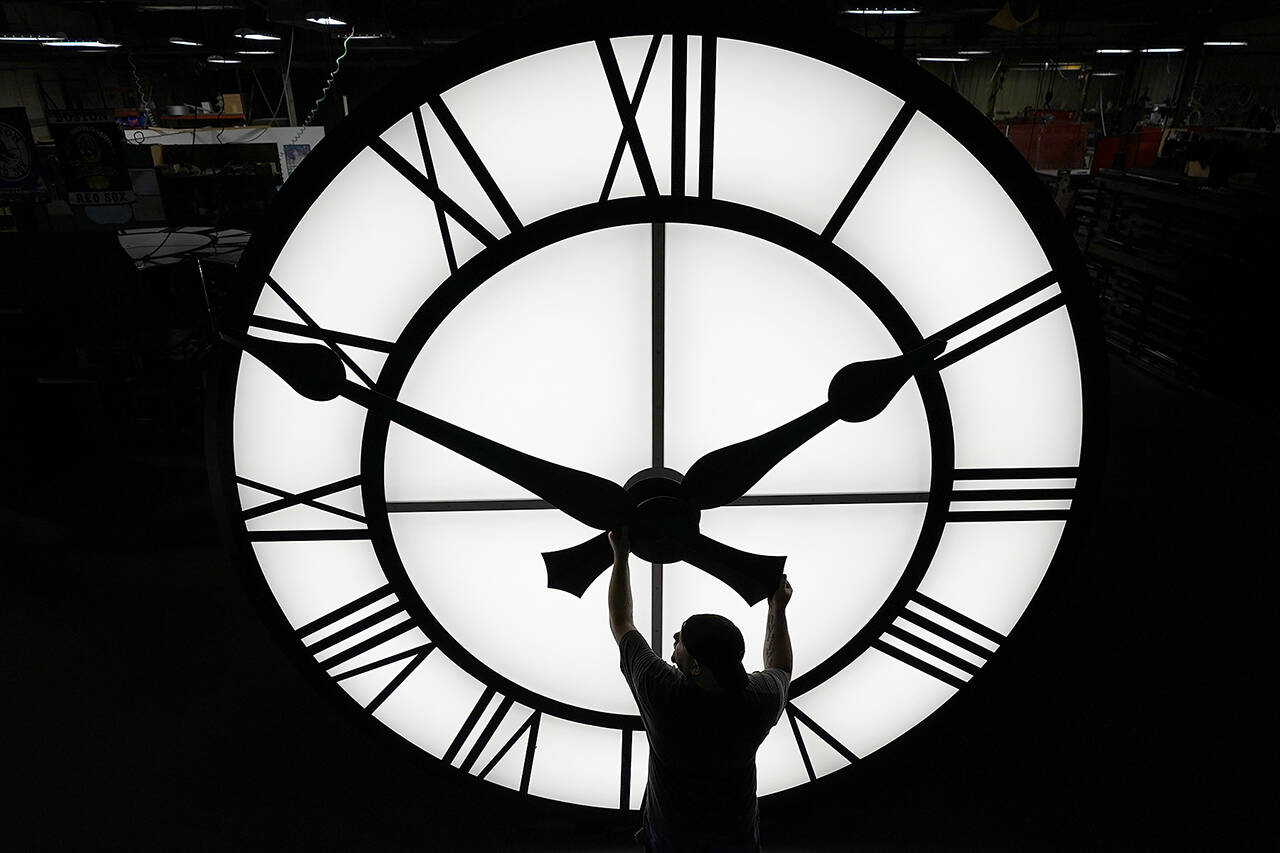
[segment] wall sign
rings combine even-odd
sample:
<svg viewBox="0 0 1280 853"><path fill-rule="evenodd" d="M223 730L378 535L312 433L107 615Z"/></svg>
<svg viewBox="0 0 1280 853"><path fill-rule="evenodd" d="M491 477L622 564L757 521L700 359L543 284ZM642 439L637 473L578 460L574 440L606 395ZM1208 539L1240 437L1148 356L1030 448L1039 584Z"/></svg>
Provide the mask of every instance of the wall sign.
<svg viewBox="0 0 1280 853"><path fill-rule="evenodd" d="M478 38L418 70L325 138L282 191L269 229L256 234L240 266L252 295L236 335L326 348L345 389L337 400L309 400L257 358L229 350L212 416L214 481L230 539L284 645L364 723L430 761L537 797L607 808L637 808L645 785L646 741L608 633L599 530L552 507L545 497L442 445L442 423L630 489L672 488L706 452L765 433L824 404L832 378L846 365L927 348L931 357L879 415L858 423L828 423L729 505L702 508L697 530L726 555L783 557L796 591L791 607L796 668L786 723L775 727L758 754L760 794L793 788L874 756L984 676L1069 556L1098 475L1100 336L1076 247L1034 174L988 121L928 74L839 29L771 16L640 13L628 18L555 17ZM752 654L762 645L765 607L702 567L633 559L636 624L666 658L680 621L694 611L722 612L741 626ZM554 584L557 559L580 568L580 588Z"/></svg>
<svg viewBox="0 0 1280 853"><path fill-rule="evenodd" d="M73 205L120 205L133 203L136 199L129 176L123 148L124 144L123 133L109 110L50 110L48 114L49 127L55 142L67 185L69 203Z"/></svg>

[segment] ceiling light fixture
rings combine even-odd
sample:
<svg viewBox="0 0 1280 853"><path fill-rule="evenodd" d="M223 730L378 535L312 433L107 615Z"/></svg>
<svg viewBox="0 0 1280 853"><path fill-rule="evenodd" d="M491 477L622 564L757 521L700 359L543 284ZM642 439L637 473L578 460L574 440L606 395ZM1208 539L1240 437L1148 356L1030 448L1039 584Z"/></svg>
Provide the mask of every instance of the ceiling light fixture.
<svg viewBox="0 0 1280 853"><path fill-rule="evenodd" d="M1202 43L1205 46L1219 47L1240 46L1247 46L1248 42L1246 41L1206 41Z"/></svg>
<svg viewBox="0 0 1280 853"><path fill-rule="evenodd" d="M40 42L61 41L66 39L65 33L52 33L48 34L28 33L15 33L0 34L0 41L13 42Z"/></svg>
<svg viewBox="0 0 1280 853"><path fill-rule="evenodd" d="M210 55L207 59L208 62L215 64L241 64L241 60L230 57L226 57L219 55Z"/></svg>
<svg viewBox="0 0 1280 853"><path fill-rule="evenodd" d="M871 15L909 15L918 14L920 10L916 9L882 9L856 8L854 9L843 10L845 14Z"/></svg>
<svg viewBox="0 0 1280 853"><path fill-rule="evenodd" d="M256 41L280 41L281 37L279 36L250 29L251 28L239 28L232 34L237 38Z"/></svg>
<svg viewBox="0 0 1280 853"><path fill-rule="evenodd" d="M204 43L176 36L175 36L168 39L169 43L180 46L195 47L202 47Z"/></svg>
<svg viewBox="0 0 1280 853"><path fill-rule="evenodd" d="M1094 52L1098 54L1128 54L1134 51L1131 49L1098 49Z"/></svg>
<svg viewBox="0 0 1280 853"><path fill-rule="evenodd" d="M323 26L346 26L347 22L327 14L326 12L309 12L306 18L308 22Z"/></svg>
<svg viewBox="0 0 1280 853"><path fill-rule="evenodd" d="M964 55L988 55L993 52L990 50L960 50L957 54Z"/></svg>
<svg viewBox="0 0 1280 853"><path fill-rule="evenodd" d="M117 48L122 45L118 43L105 42L98 40L55 40L53 41L43 41L42 44L46 46L61 47L86 48Z"/></svg>
<svg viewBox="0 0 1280 853"><path fill-rule="evenodd" d="M1185 49L1178 47L1163 47L1159 48L1148 48L1140 50L1143 53L1174 53L1181 52Z"/></svg>
<svg viewBox="0 0 1280 853"><path fill-rule="evenodd" d="M954 63L971 61L964 57L939 57L923 56L917 58L917 62L950 62Z"/></svg>
<svg viewBox="0 0 1280 853"><path fill-rule="evenodd" d="M355 33L348 37L353 40L368 40L394 37L392 33L371 32L369 33Z"/></svg>
<svg viewBox="0 0 1280 853"><path fill-rule="evenodd" d="M1113 77L1120 76L1120 72L1110 71L1104 72L1095 72L1090 76L1095 77Z"/></svg>
<svg viewBox="0 0 1280 853"><path fill-rule="evenodd" d="M240 55L251 56L274 55L275 52L271 50L237 50L235 54Z"/></svg>

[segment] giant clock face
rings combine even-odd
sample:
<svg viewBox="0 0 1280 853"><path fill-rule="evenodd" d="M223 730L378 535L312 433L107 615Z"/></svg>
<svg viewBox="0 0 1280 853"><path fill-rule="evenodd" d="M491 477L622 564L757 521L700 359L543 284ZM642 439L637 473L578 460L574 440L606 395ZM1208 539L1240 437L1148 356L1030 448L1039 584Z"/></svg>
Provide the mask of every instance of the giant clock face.
<svg viewBox="0 0 1280 853"><path fill-rule="evenodd" d="M273 226L256 235L242 266L255 295L246 329L257 338L323 343L342 357L348 379L510 447L624 484L658 474L678 480L703 453L766 432L823 402L835 371L852 362L896 356L932 339L948 344L874 419L833 425L783 460L738 501L701 513L701 532L741 551L787 557L795 667L788 712L757 753L760 794L793 788L859 761L909 732L984 673L1068 551L1096 471L1097 336L1073 243L1033 174L984 119L926 74L846 34L799 27L652 18L604 23L558 20L476 41L418 72L329 136L282 191ZM229 358L216 415L216 479L235 543L287 644L350 707L414 751L529 795L601 807L639 807L648 748L607 627L606 571L580 597L549 586L542 556L598 534L503 477L352 402L306 400L254 357ZM766 611L688 563L650 564L632 558L636 624L665 659L680 622L693 612L721 612L740 626L756 669Z"/></svg>

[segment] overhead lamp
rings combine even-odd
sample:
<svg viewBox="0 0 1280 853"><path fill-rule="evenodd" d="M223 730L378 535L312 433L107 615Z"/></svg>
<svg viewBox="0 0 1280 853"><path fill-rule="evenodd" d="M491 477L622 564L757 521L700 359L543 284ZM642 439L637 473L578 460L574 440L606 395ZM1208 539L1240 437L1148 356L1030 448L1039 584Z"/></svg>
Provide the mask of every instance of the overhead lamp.
<svg viewBox="0 0 1280 853"><path fill-rule="evenodd" d="M177 3L165 4L144 4L137 7L138 11L149 12L196 11L202 12L215 11L241 11L241 5L229 3L206 3L197 1L184 4Z"/></svg>
<svg viewBox="0 0 1280 853"><path fill-rule="evenodd" d="M207 59L208 62L215 64L241 64L241 60L231 57L227 57L220 55L210 55Z"/></svg>
<svg viewBox="0 0 1280 853"><path fill-rule="evenodd" d="M971 61L964 57L918 57L916 61L923 62L949 62L953 63L966 62Z"/></svg>
<svg viewBox="0 0 1280 853"><path fill-rule="evenodd" d="M374 32L370 32L366 33L355 33L347 37L352 40L370 40L394 37L394 34L390 33Z"/></svg>
<svg viewBox="0 0 1280 853"><path fill-rule="evenodd" d="M276 53L271 50L237 50L236 55L253 56L273 55Z"/></svg>
<svg viewBox="0 0 1280 853"><path fill-rule="evenodd" d="M1142 49L1141 52L1149 54L1152 53L1174 53L1181 52L1185 49L1178 47L1162 47L1158 48L1150 48Z"/></svg>
<svg viewBox="0 0 1280 853"><path fill-rule="evenodd" d="M323 26L346 26L347 22L329 15L322 11L308 12L306 19L308 22Z"/></svg>
<svg viewBox="0 0 1280 853"><path fill-rule="evenodd" d="M1246 41L1206 41L1202 43L1205 46L1220 47L1243 46L1247 46L1248 42Z"/></svg>
<svg viewBox="0 0 1280 853"><path fill-rule="evenodd" d="M993 52L990 50L960 50L957 54L964 55L988 55Z"/></svg>
<svg viewBox="0 0 1280 853"><path fill-rule="evenodd" d="M853 9L844 10L844 14L871 15L909 15L918 14L920 10L916 9L881 9L857 8Z"/></svg>
<svg viewBox="0 0 1280 853"><path fill-rule="evenodd" d="M175 36L168 39L169 43L180 46L195 47L202 47L204 43L176 36Z"/></svg>
<svg viewBox="0 0 1280 853"><path fill-rule="evenodd" d="M31 33L16 33L7 33L0 35L0 41L13 42L48 42L61 41L66 39L66 33L51 33L47 34Z"/></svg>
<svg viewBox="0 0 1280 853"><path fill-rule="evenodd" d="M56 40L54 41L43 41L42 44L46 46L61 47L84 48L117 48L122 45L118 43L105 42L98 40Z"/></svg>
<svg viewBox="0 0 1280 853"><path fill-rule="evenodd" d="M250 28L240 28L234 31L233 35L237 38L256 41L280 41L282 37L254 30Z"/></svg>
<svg viewBox="0 0 1280 853"><path fill-rule="evenodd" d="M1120 72L1110 71L1103 72L1095 72L1090 76L1095 77L1113 77L1120 76Z"/></svg>
<svg viewBox="0 0 1280 853"><path fill-rule="evenodd" d="M1094 52L1098 54L1129 54L1134 51L1131 49L1098 49Z"/></svg>

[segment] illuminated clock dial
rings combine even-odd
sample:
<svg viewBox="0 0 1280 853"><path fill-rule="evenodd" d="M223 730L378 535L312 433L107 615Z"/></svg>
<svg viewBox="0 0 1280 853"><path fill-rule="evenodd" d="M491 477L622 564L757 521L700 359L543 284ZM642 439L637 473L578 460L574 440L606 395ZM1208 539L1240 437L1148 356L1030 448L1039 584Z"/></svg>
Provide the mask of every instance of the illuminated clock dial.
<svg viewBox="0 0 1280 853"><path fill-rule="evenodd" d="M925 73L852 36L803 25L652 16L604 21L555 19L470 43L414 74L329 136L290 180L275 209L275 224L255 237L241 267L255 291L245 331L259 338L324 344L341 357L348 380L508 447L625 485L658 477L677 483L705 453L764 433L822 404L841 367L946 342L879 414L859 423L834 422L781 461L738 500L701 511L700 530L728 547L787 559L796 664L786 723L775 727L757 755L761 795L803 784L868 757L927 718L997 658L1051 571L1067 558L1096 470L1097 334L1074 245L1028 167L984 119ZM507 478L350 399L306 400L256 358L228 360L216 420L216 475L234 543L290 647L353 708L413 750L483 779L540 797L601 807L639 807L647 744L607 629L605 565L579 596L549 586L544 557L600 535ZM679 623L693 612L723 612L743 629L750 655L762 646L765 609L691 564L632 561L636 624L666 658Z"/></svg>

